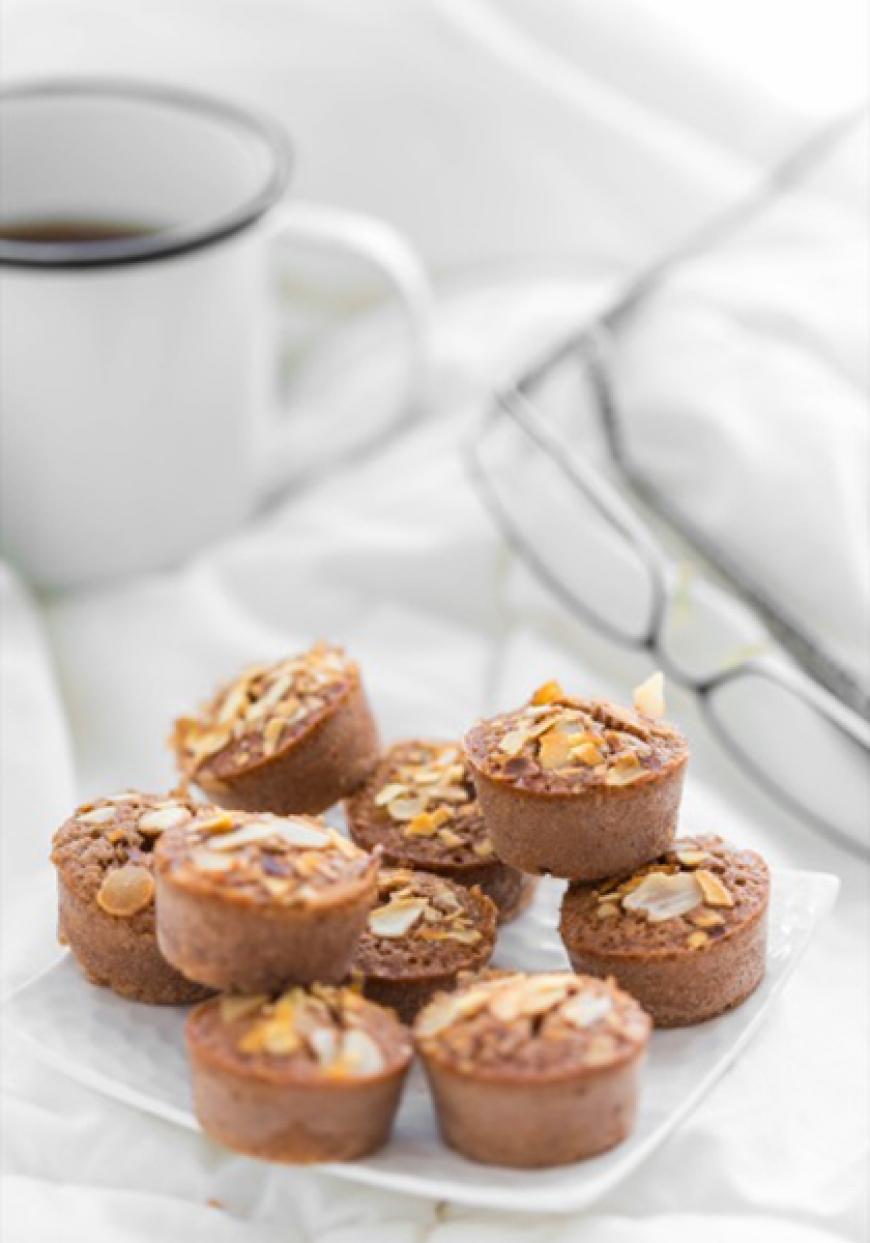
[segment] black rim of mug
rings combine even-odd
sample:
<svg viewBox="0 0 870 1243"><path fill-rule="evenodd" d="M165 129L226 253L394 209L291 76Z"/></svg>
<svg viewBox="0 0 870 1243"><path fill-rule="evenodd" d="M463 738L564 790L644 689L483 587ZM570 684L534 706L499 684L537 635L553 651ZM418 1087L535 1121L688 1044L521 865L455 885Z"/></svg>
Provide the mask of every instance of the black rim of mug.
<svg viewBox="0 0 870 1243"><path fill-rule="evenodd" d="M115 266L154 261L191 253L237 234L261 218L286 192L292 164L292 147L283 129L275 122L213 96L162 83L110 78L71 78L36 79L0 87L0 109L5 102L32 99L82 98L111 99L167 106L232 125L264 143L272 158L270 173L258 191L229 212L207 224L187 225L130 237L83 242L53 242L0 238L0 266L43 269L84 268Z"/></svg>

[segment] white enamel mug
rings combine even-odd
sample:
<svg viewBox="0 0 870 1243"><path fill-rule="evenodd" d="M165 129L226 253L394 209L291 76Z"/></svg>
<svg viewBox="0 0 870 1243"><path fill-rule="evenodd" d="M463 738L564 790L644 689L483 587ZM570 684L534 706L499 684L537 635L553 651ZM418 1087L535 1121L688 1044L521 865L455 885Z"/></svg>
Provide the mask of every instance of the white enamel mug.
<svg viewBox="0 0 870 1243"><path fill-rule="evenodd" d="M228 104L171 88L105 81L80 80L31 84L0 90L0 514L3 554L37 586L63 587L171 564L240 524L271 491L310 466L304 446L294 434L293 411L282 409L277 394L280 312L273 292L279 240L305 241L353 253L378 269L397 295L407 328L407 398L414 398L421 384L429 294L424 271L408 245L387 225L350 212L284 200L291 165L286 140L279 129ZM19 222L74 220L132 226L94 240L46 240L16 228Z"/></svg>

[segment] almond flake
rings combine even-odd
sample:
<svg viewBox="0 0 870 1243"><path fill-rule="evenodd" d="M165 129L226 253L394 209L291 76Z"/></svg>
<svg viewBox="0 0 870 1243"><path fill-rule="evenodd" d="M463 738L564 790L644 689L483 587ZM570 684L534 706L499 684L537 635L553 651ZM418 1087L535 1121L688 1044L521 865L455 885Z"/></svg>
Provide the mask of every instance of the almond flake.
<svg viewBox="0 0 870 1243"><path fill-rule="evenodd" d="M415 1024L415 1032L418 1037L425 1038L436 1035L450 1026L459 1019L472 1016L485 1008L490 998L490 990L483 988L473 988L456 994L442 994L437 997L422 1010Z"/></svg>
<svg viewBox="0 0 870 1243"><path fill-rule="evenodd" d="M704 947L709 941L709 936L704 930L696 930L689 934L686 941L687 946L691 949L699 949Z"/></svg>
<svg viewBox="0 0 870 1243"><path fill-rule="evenodd" d="M470 796L466 788L455 784L447 784L428 788L426 792L429 799L455 804L469 801Z"/></svg>
<svg viewBox="0 0 870 1243"><path fill-rule="evenodd" d="M711 857L703 850L692 848L686 849L677 849L675 853L676 858L680 865L687 868L696 868Z"/></svg>
<svg viewBox="0 0 870 1243"><path fill-rule="evenodd" d="M229 812L220 812L202 820L198 820L191 826L197 830L209 834L226 833L235 828L235 821Z"/></svg>
<svg viewBox="0 0 870 1243"><path fill-rule="evenodd" d="M655 719L665 716L664 684L664 675L658 670L634 690L633 701L635 709L644 716Z"/></svg>
<svg viewBox="0 0 870 1243"><path fill-rule="evenodd" d="M586 741L581 744L573 746L570 753L571 757L588 766L594 766L603 762L603 754L593 742Z"/></svg>
<svg viewBox="0 0 870 1243"><path fill-rule="evenodd" d="M289 877L286 878L266 876L261 878L261 883L272 898L279 899L283 897L290 891L294 884L293 879Z"/></svg>
<svg viewBox="0 0 870 1243"><path fill-rule="evenodd" d="M617 756L615 761L607 770L605 781L608 786L623 786L631 783L643 776L645 771L640 764L638 757L632 750Z"/></svg>
<svg viewBox="0 0 870 1243"><path fill-rule="evenodd" d="M151 811L140 817L138 824L139 831L147 835L157 834L185 823L191 819L191 813L185 808L181 806L175 806Z"/></svg>
<svg viewBox="0 0 870 1243"><path fill-rule="evenodd" d="M596 909L596 914L599 919L606 919L618 916L618 905L614 902L608 901L606 902L601 902Z"/></svg>
<svg viewBox="0 0 870 1243"><path fill-rule="evenodd" d="M585 1028L591 1026L610 1013L613 1004L610 996L606 993L597 995L577 994L570 998L560 1009L560 1015L573 1025L579 1028Z"/></svg>
<svg viewBox="0 0 870 1243"><path fill-rule="evenodd" d="M584 1055L586 1064L591 1067L605 1065L612 1061L616 1048L616 1044L612 1037L605 1035L597 1035L591 1039Z"/></svg>
<svg viewBox="0 0 870 1243"><path fill-rule="evenodd" d="M274 838L277 830L267 821L254 821L243 825L233 832L217 835L214 840L209 840L206 845L211 851L225 852L234 850L250 844L254 844Z"/></svg>
<svg viewBox="0 0 870 1243"><path fill-rule="evenodd" d="M514 729L508 731L499 741L498 748L501 752L511 757L517 756L521 751L526 742L528 735L526 731L518 729Z"/></svg>
<svg viewBox="0 0 870 1243"><path fill-rule="evenodd" d="M191 862L197 871L208 873L221 873L233 869L233 861L228 857L215 852L207 846L193 851L191 858Z"/></svg>
<svg viewBox="0 0 870 1243"><path fill-rule="evenodd" d="M289 722L282 717L275 717L271 718L266 724L263 731L263 752L266 757L271 756L277 749L282 735Z"/></svg>
<svg viewBox="0 0 870 1243"><path fill-rule="evenodd" d="M390 802L387 809L391 818L399 822L412 821L426 809L428 798L425 794L417 796L395 798Z"/></svg>
<svg viewBox="0 0 870 1243"><path fill-rule="evenodd" d="M450 813L443 808L432 812L422 812L409 822L403 830L406 837L425 837L434 836L438 829L451 819Z"/></svg>
<svg viewBox="0 0 870 1243"><path fill-rule="evenodd" d="M455 848L463 845L463 838L453 830L449 828L442 828L438 830L438 836L439 840L450 848Z"/></svg>
<svg viewBox="0 0 870 1243"><path fill-rule="evenodd" d="M540 686L533 694L531 698L530 703L535 706L544 705L564 700L566 694L558 681L552 680Z"/></svg>
<svg viewBox="0 0 870 1243"><path fill-rule="evenodd" d="M571 763L574 740L571 735L555 727L540 738L538 746L538 761L544 769L558 769Z"/></svg>
<svg viewBox="0 0 870 1243"><path fill-rule="evenodd" d="M91 811L76 816L76 820L80 823L90 825L107 823L116 817L117 812L114 806L99 807Z"/></svg>
<svg viewBox="0 0 870 1243"><path fill-rule="evenodd" d="M379 790L374 800L374 806L379 807L389 804L395 799L403 796L409 792L407 785L396 783L388 783Z"/></svg>
<svg viewBox="0 0 870 1243"><path fill-rule="evenodd" d="M428 904L426 899L412 899L396 899L369 912L368 919L369 930L376 936L383 938L400 938L407 934L420 918Z"/></svg>
<svg viewBox="0 0 870 1243"><path fill-rule="evenodd" d="M645 876L637 887L622 897L623 909L644 913L650 922L659 922L687 914L702 903L702 893L697 878L697 872L682 872L672 873L654 872Z"/></svg>
<svg viewBox="0 0 870 1243"><path fill-rule="evenodd" d="M355 1027L344 1031L342 1043L341 1064L348 1072L356 1076L366 1076L379 1074L384 1068L385 1062L380 1047L367 1032Z"/></svg>
<svg viewBox="0 0 870 1243"><path fill-rule="evenodd" d="M274 830L287 842L294 846L311 849L323 849L331 844L331 835L324 829L297 818L288 817L274 820ZM334 834L332 838L340 835Z"/></svg>
<svg viewBox="0 0 870 1243"><path fill-rule="evenodd" d="M221 1017L224 1022L231 1022L252 1013L268 1002L268 997L264 994L258 995L225 995L220 998L220 1009Z"/></svg>
<svg viewBox="0 0 870 1243"><path fill-rule="evenodd" d="M319 1026L307 1033L305 1038L313 1053L319 1065L323 1068L330 1068L337 1062L339 1054L338 1033L332 1027Z"/></svg>
<svg viewBox="0 0 870 1243"><path fill-rule="evenodd" d="M152 901L155 887L153 877L147 868L134 864L129 864L107 873L103 880L96 897L97 903L107 914L118 917L129 917L148 906Z"/></svg>
<svg viewBox="0 0 870 1243"><path fill-rule="evenodd" d="M487 836L473 843L472 848L474 853L481 858L491 858L495 853L493 844Z"/></svg>
<svg viewBox="0 0 870 1243"><path fill-rule="evenodd" d="M715 911L704 908L689 915L689 921L694 925L700 928L710 928L724 925L724 917Z"/></svg>
<svg viewBox="0 0 870 1243"><path fill-rule="evenodd" d="M698 868L693 874L699 885L706 905L713 907L725 907L730 908L734 906L734 897L718 877L707 869Z"/></svg>

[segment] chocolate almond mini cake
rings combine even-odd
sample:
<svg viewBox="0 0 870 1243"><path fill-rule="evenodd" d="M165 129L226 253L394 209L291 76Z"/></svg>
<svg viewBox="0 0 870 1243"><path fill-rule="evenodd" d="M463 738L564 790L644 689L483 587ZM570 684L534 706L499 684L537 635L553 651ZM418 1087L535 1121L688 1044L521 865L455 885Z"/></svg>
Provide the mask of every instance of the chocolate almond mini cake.
<svg viewBox="0 0 870 1243"><path fill-rule="evenodd" d="M558 683L550 682L539 688L525 707L476 724L466 736L465 745L477 794L498 857L520 869L572 879L595 880L642 864L665 850L673 838L689 750L683 735L662 720L661 675L655 675L636 691L634 711L603 701L567 695Z"/></svg>
<svg viewBox="0 0 870 1243"><path fill-rule="evenodd" d="M188 1018L186 1033L197 1116L205 1132L217 1141L246 1154L277 1161L300 1163L348 1160L373 1152L388 1140L412 1053L410 1035L390 1012L362 998L352 990L314 985L311 990L294 988L273 1000L264 996L219 997L196 1008Z"/></svg>
<svg viewBox="0 0 870 1243"><path fill-rule="evenodd" d="M529 1168L566 1164L607 1150L625 1138L634 1126L639 1074L652 1022L635 1000L612 983L566 973L486 975L453 993L438 996L419 1014L414 1027L415 1042L428 1075L440 1131L446 1143L471 1159L487 1163Z"/></svg>
<svg viewBox="0 0 870 1243"><path fill-rule="evenodd" d="M163 831L192 821L197 806L186 799L130 791L85 803L55 832L51 857L58 874L58 937L69 947L88 979L133 1000L159 1004L183 1004L202 999L210 990L187 979L166 961L157 945L155 926L153 846Z"/></svg>
<svg viewBox="0 0 870 1243"><path fill-rule="evenodd" d="M494 904L477 889L468 889L436 875L404 869L382 869L378 879L378 905L368 913L367 926L354 950L353 973L361 978L364 994L372 1000L394 1008L403 1021L411 1022L418 1011L436 992L453 988L460 972L480 969L489 961L495 944L497 913Z"/></svg>
<svg viewBox="0 0 870 1243"><path fill-rule="evenodd" d="M478 885L498 906L500 922L506 922L522 912L532 899L537 880L496 858L461 748L458 743L427 740L409 740L397 743L386 752L372 775L345 806L349 829L355 841L368 850L380 845L385 861L391 865L433 872L468 887Z"/></svg>
<svg viewBox="0 0 870 1243"><path fill-rule="evenodd" d="M275 992L291 983L338 982L347 974L353 949L376 896L377 860L314 817L286 817L211 809L201 813L183 827L165 832L155 852L158 942L165 957L189 978L222 990Z"/></svg>
<svg viewBox="0 0 870 1243"><path fill-rule="evenodd" d="M767 865L757 853L733 848L717 836L681 838L661 858L630 874L594 885L571 885L563 898L560 932L574 969L599 976L613 976L644 1005L659 1027L698 1023L739 1005L757 988L765 972L766 928L770 886Z"/></svg>
<svg viewBox="0 0 870 1243"><path fill-rule="evenodd" d="M318 642L310 651L274 664L251 667L221 690L196 715L177 719L170 741L183 776L203 789L212 801L230 808L279 813L319 813L357 788L377 764L379 745L377 729L361 683L359 669L340 648Z"/></svg>

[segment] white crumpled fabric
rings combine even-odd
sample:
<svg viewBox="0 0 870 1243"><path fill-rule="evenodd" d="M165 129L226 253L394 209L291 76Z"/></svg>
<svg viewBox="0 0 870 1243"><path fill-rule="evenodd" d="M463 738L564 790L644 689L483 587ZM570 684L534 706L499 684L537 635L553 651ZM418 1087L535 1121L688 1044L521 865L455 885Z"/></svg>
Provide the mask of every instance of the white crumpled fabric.
<svg viewBox="0 0 870 1243"><path fill-rule="evenodd" d="M378 450L314 479L231 540L173 571L36 601L8 569L2 572L2 940L4 988L19 983L56 953L48 836L78 798L124 785L165 786L173 775L164 742L168 721L234 667L327 636L346 643L362 664L385 735L458 732L475 714L512 702L546 676L624 695L649 669L566 618L512 559L469 486L459 449L491 379L603 302L624 274L730 195L832 110L854 102L847 71L826 74L821 52L812 96L793 63L760 88L780 30L765 6L753 6L752 38L739 6L711 6L702 23L684 6L519 4L304 2L34 0L7 6L5 73L97 69L187 80L271 108L298 136L304 194L377 211L408 230L440 277L433 346L436 362L427 416ZM674 691L668 707L694 743L684 822L758 846L775 865L833 870L844 881L838 906L752 1046L688 1121L632 1178L583 1216L540 1218L493 1214L344 1184L319 1173L256 1164L85 1089L38 1065L12 1035L4 1038L2 1236L18 1243L143 1243L147 1240L504 1243L515 1238L603 1243L823 1242L865 1237L868 1140L868 870L783 813L721 754L688 698ZM866 368L855 263L845 247L856 213L853 163L812 190L812 205L766 221L734 257L697 266L627 343L621 378L638 450L692 511L761 569L860 668L866 561L860 384ZM375 393L396 347L387 332L361 372L321 376L323 402L360 420L353 392ZM784 554L782 529L769 545L746 538L766 529L772 490L789 510L789 539L820 551L801 559ZM819 48L832 48L841 31L825 9L781 10ZM721 468L724 460L740 483L739 505Z"/></svg>

